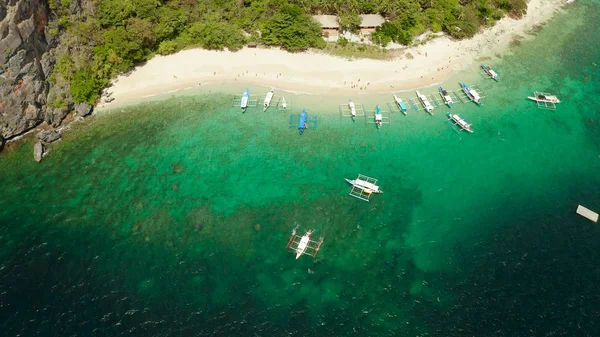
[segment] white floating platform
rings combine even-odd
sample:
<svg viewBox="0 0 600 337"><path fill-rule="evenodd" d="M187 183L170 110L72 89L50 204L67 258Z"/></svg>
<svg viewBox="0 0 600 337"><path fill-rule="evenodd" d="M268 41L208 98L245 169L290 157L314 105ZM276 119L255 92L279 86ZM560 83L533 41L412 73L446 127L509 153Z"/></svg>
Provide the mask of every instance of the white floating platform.
<svg viewBox="0 0 600 337"><path fill-rule="evenodd" d="M599 214L592 211L580 205L578 205L578 207L576 211L576 213L594 222L597 222L599 217Z"/></svg>

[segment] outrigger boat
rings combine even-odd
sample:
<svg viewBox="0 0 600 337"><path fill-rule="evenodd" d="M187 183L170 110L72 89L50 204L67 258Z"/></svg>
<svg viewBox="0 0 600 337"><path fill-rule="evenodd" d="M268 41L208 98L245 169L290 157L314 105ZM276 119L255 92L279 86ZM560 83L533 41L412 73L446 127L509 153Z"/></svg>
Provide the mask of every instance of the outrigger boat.
<svg viewBox="0 0 600 337"><path fill-rule="evenodd" d="M481 105L482 104L481 99L478 93L473 89L472 89L467 85L463 82L459 82L463 91L470 100L479 105Z"/></svg>
<svg viewBox="0 0 600 337"><path fill-rule="evenodd" d="M453 102L453 101L449 93L441 87L439 88L439 92L444 102L448 107L452 108Z"/></svg>
<svg viewBox="0 0 600 337"><path fill-rule="evenodd" d="M267 94L264 100L264 107L263 112L267 110L273 97L274 93L273 89L271 89L271 91L267 93Z"/></svg>
<svg viewBox="0 0 600 337"><path fill-rule="evenodd" d="M301 136L307 127L307 121L308 117L305 108L304 107L300 115L299 120L298 127L299 133Z"/></svg>
<svg viewBox="0 0 600 337"><path fill-rule="evenodd" d="M242 112L245 112L248 106L249 98L250 96L249 91L249 90L248 87L242 95L240 106L241 106Z"/></svg>
<svg viewBox="0 0 600 337"><path fill-rule="evenodd" d="M451 114L449 111L447 114L448 120L461 129L471 133L473 132L471 128L471 124L470 124L461 116L457 114ZM456 130L457 132L461 130Z"/></svg>
<svg viewBox="0 0 600 337"><path fill-rule="evenodd" d="M351 100L353 99L349 99L348 107L349 107L351 113L351 117L354 122L356 119L356 110L355 103Z"/></svg>
<svg viewBox="0 0 600 337"><path fill-rule="evenodd" d="M419 93L419 91L416 91L416 94L419 99L427 112L433 115L433 107L429 102L426 96Z"/></svg>
<svg viewBox="0 0 600 337"><path fill-rule="evenodd" d="M323 242L323 237L318 241L311 240L311 236L313 232L310 228L302 237L301 237L296 234L296 228L293 229L292 234L286 246L286 247L296 253L296 259L303 255L308 255L314 258L317 254L320 249L320 247Z"/></svg>
<svg viewBox="0 0 600 337"><path fill-rule="evenodd" d="M484 64L481 64L481 68L483 69L485 73L489 75L493 80L498 81L499 81L498 74L489 67Z"/></svg>
<svg viewBox="0 0 600 337"><path fill-rule="evenodd" d="M400 111L406 115L407 108L402 99L394 95L394 99L400 110Z"/></svg>
<svg viewBox="0 0 600 337"><path fill-rule="evenodd" d="M536 96L528 96L528 99L538 102L545 103L549 103L556 104L561 102L556 96L538 92L533 93Z"/></svg>
<svg viewBox="0 0 600 337"><path fill-rule="evenodd" d="M356 179L352 180L345 178L345 179L352 187L349 195L368 202L372 194L379 193L383 193L377 185L377 179L376 179L359 174Z"/></svg>
<svg viewBox="0 0 600 337"><path fill-rule="evenodd" d="M287 104L284 97L282 97L282 107L285 112L287 108Z"/></svg>
<svg viewBox="0 0 600 337"><path fill-rule="evenodd" d="M381 127L383 123L383 117L381 113L381 111L378 105L377 104L375 111L375 122L378 128L382 128Z"/></svg>

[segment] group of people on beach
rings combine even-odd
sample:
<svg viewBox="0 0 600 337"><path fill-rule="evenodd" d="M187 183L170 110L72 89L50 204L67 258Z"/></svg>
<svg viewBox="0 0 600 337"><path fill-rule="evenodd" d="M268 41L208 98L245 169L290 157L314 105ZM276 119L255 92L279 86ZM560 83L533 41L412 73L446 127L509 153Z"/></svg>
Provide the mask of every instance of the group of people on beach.
<svg viewBox="0 0 600 337"><path fill-rule="evenodd" d="M366 82L368 83L364 86L359 86L360 79L358 79L356 84L355 85L353 81L350 82L351 86L351 88L359 88L361 90L365 90L368 88L366 87L370 85L370 82ZM344 81L344 85L347 85L347 81Z"/></svg>

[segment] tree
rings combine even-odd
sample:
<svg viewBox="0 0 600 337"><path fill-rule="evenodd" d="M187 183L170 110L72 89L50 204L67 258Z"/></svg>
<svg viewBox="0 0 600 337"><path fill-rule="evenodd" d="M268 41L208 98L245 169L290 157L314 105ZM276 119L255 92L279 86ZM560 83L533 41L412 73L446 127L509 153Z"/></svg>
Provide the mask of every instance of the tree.
<svg viewBox="0 0 600 337"><path fill-rule="evenodd" d="M299 7L288 5L282 8L281 12L274 14L265 24L262 30L262 42L268 45L280 45L288 51L297 51L304 50L310 47L316 47L320 48L324 47L325 43L321 36L321 29L318 23L313 20L310 16L303 14Z"/></svg>
<svg viewBox="0 0 600 337"><path fill-rule="evenodd" d="M158 17L158 21L154 28L156 35L159 40L163 40L173 38L180 32L185 28L187 21L187 17L182 9L178 9L172 8L168 6L164 6L159 8L157 16Z"/></svg>
<svg viewBox="0 0 600 337"><path fill-rule="evenodd" d="M109 26L116 26L123 25L126 19L130 17L134 12L134 6L131 0L102 0L98 7L98 17L102 26L108 27Z"/></svg>
<svg viewBox="0 0 600 337"><path fill-rule="evenodd" d="M147 48L151 48L156 42L156 36L152 28L153 28L152 24L147 20L142 19L138 18L131 18L127 21L127 25L126 25L128 33L132 36L136 36L140 40L142 47Z"/></svg>
<svg viewBox="0 0 600 337"><path fill-rule="evenodd" d="M137 62L144 60L147 55L144 51L143 46L143 41L136 36L129 32L123 27L116 27L105 32L104 37L104 52L107 57L111 57L106 60L111 63L116 71L126 71ZM113 52L116 57L111 56Z"/></svg>
<svg viewBox="0 0 600 337"><path fill-rule="evenodd" d="M143 19L147 19L153 17L156 12L156 9L161 6L161 2L158 0L133 0L133 4L135 13L137 18Z"/></svg>
<svg viewBox="0 0 600 337"><path fill-rule="evenodd" d="M353 33L356 33L360 31L360 26L362 22L362 18L358 15L353 13L344 13L346 14L341 14L338 19L340 28L343 31L349 31Z"/></svg>
<svg viewBox="0 0 600 337"><path fill-rule="evenodd" d="M78 71L75 75L73 79L70 84L70 89L74 102L79 103L83 102L92 105L94 104L102 87L104 84L103 82L98 80L87 71Z"/></svg>

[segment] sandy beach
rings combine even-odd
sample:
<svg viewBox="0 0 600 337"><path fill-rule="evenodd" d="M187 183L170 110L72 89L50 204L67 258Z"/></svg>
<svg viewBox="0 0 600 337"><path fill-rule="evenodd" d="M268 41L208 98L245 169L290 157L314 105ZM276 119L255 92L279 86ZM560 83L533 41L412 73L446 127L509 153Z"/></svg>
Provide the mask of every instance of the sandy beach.
<svg viewBox="0 0 600 337"><path fill-rule="evenodd" d="M237 52L190 49L172 55L155 57L126 75L119 76L107 90L115 101L105 104L103 98L97 107L111 107L136 101L150 96L211 83L239 83L268 86L285 90L323 94L367 92L391 92L430 86L442 82L456 72L473 65L476 61L502 52L515 38L524 37L535 27L546 22L565 2L561 0L530 0L528 6L528 14L520 20L506 18L470 39L455 42L445 36L436 38L423 45L406 49L402 57L388 61L366 59L348 60L312 51L294 54L278 49L253 49L245 48Z"/></svg>

